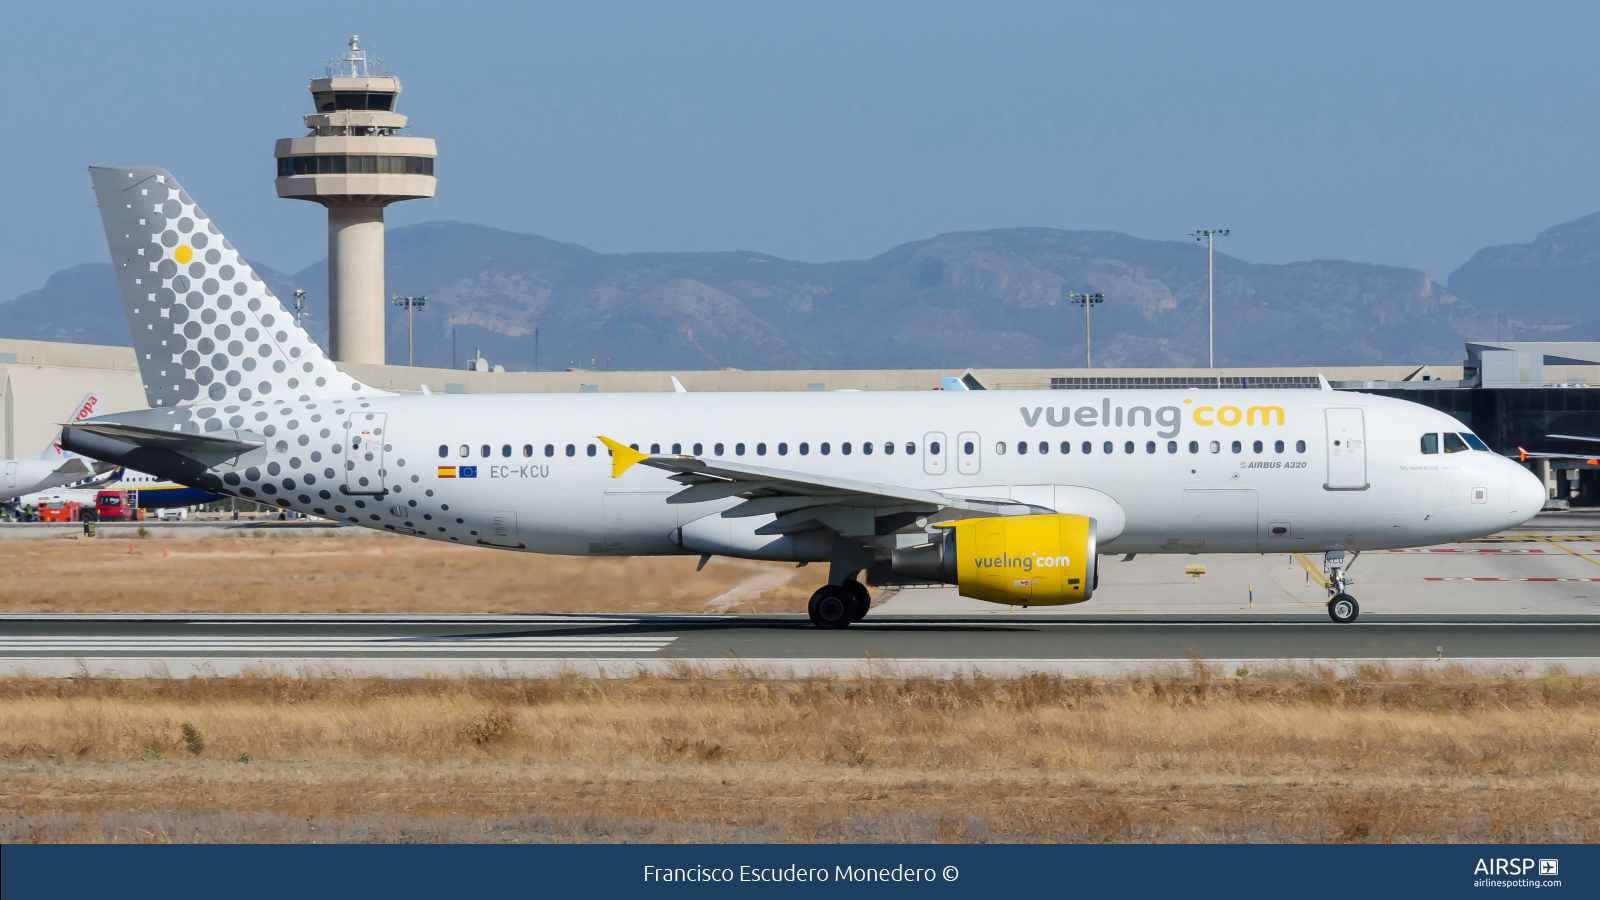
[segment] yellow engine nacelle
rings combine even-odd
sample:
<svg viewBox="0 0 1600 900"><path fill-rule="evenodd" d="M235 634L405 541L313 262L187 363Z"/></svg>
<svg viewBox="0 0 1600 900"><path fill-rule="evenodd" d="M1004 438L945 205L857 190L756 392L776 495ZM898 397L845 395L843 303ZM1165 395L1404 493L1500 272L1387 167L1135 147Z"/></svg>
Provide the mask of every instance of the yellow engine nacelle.
<svg viewBox="0 0 1600 900"><path fill-rule="evenodd" d="M894 552L893 571L914 578L957 584L961 596L1009 605L1029 606L1074 604L1090 599L1097 582L1097 559L1096 524L1093 518L1077 515L1053 514L970 519L940 524L948 530L942 543Z"/></svg>

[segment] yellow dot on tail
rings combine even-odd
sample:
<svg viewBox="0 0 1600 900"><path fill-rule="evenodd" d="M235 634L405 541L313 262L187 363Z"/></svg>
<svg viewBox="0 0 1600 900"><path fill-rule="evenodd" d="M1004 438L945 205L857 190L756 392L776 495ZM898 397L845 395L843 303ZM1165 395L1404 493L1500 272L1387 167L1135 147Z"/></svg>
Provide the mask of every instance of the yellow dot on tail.
<svg viewBox="0 0 1600 900"><path fill-rule="evenodd" d="M175 258L178 263L183 264L189 263L193 255L191 248L185 244L177 248L175 252Z"/></svg>

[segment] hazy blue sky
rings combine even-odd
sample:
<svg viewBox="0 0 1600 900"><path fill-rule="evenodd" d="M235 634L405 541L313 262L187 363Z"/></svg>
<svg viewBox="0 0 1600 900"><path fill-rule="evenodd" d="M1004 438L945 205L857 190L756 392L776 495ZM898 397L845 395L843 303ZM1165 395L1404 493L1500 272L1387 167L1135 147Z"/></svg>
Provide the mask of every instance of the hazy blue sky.
<svg viewBox="0 0 1600 900"><path fill-rule="evenodd" d="M264 3L55 3L12 6L0 36L0 158L10 199L0 220L0 300L36 287L56 268L108 258L84 167L106 163L159 164L173 171L246 256L291 272L325 255L325 215L319 206L274 197L273 139L303 133L299 117L311 111L306 82L354 31L391 63L405 86L399 109L440 146L438 198L390 206L390 225L451 218L574 241L601 251L748 249L812 261L865 257L945 231L1013 226L1107 229L1163 240L1206 226L1234 229L1219 247L1255 263L1337 257L1427 268L1440 280L1482 245L1527 241L1544 228L1600 209L1600 68L1595 65L1600 3L1178 3L1030 4L836 3L299 3Z"/></svg>

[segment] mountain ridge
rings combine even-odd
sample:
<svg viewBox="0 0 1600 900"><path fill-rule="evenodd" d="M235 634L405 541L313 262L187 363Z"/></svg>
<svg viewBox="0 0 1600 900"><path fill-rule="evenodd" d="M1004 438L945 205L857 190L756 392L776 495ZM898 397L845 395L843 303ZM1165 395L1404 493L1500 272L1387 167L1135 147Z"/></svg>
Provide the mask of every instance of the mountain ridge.
<svg viewBox="0 0 1600 900"><path fill-rule="evenodd" d="M871 259L808 264L754 251L600 253L568 241L445 220L387 232L387 290L431 300L415 317L418 365L462 366L475 350L511 369L557 368L594 365L636 369L803 368L1081 367L1083 359L1083 312L1070 304L1069 294L1103 292L1108 300L1093 312L1095 365L1123 367L1204 366L1206 350L1206 248L1194 242L1154 241L1113 232L1023 227L947 233L895 246ZM1259 265L1216 254L1217 357L1219 365L1449 364L1460 360L1463 342L1493 334L1504 297L1516 296L1516 336L1573 338L1594 331L1588 305L1575 301L1600 272L1600 214L1548 229L1530 244L1485 248L1450 276L1447 288L1424 271L1337 259ZM0 336L127 345L126 322L108 264L89 263L53 274L44 287L0 305ZM308 330L326 347L326 259L290 275L252 263L280 298L291 303L294 286L308 290ZM388 360L406 359L406 315L396 310L385 323ZM1540 294L1540 278L1561 288Z"/></svg>

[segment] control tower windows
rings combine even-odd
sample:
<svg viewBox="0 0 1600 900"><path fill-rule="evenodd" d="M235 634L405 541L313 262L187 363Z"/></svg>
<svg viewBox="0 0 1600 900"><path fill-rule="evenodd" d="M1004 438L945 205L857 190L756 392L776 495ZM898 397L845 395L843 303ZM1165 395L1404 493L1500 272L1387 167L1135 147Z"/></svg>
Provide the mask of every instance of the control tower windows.
<svg viewBox="0 0 1600 900"><path fill-rule="evenodd" d="M336 91L314 92L314 100L318 112L329 112L349 110L392 111L396 95L392 92Z"/></svg>
<svg viewBox="0 0 1600 900"><path fill-rule="evenodd" d="M358 155L318 155L281 158L277 160L278 177L301 175L336 174L411 174L433 176L433 159L429 157Z"/></svg>

